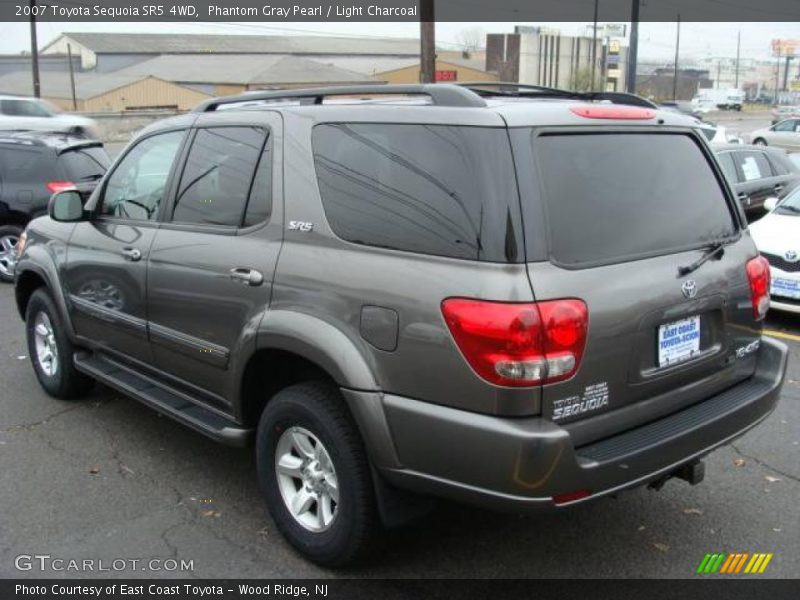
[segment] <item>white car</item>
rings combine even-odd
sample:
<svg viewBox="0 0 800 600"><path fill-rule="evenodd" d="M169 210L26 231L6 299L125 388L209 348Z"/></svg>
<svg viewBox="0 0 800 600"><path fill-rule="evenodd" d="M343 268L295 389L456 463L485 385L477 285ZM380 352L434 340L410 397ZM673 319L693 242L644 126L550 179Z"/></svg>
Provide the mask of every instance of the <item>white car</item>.
<svg viewBox="0 0 800 600"><path fill-rule="evenodd" d="M770 211L765 217L750 225L750 232L761 254L769 261L771 268L771 308L800 314L800 188L780 201L774 198L767 199L764 208Z"/></svg>
<svg viewBox="0 0 800 600"><path fill-rule="evenodd" d="M101 132L96 122L91 119L77 115L62 113L54 106L41 99L11 96L0 96L0 131L49 131L69 133L86 137L90 139L101 139Z"/></svg>
<svg viewBox="0 0 800 600"><path fill-rule="evenodd" d="M768 128L761 129L754 131L751 135L752 143L755 145L780 147L790 152L796 152L800 151L800 119L786 119Z"/></svg>

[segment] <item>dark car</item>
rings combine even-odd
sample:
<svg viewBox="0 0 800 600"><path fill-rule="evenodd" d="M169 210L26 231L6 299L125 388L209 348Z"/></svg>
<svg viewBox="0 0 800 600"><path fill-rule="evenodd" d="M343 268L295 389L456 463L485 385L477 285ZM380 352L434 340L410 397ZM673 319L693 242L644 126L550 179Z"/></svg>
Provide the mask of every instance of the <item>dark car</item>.
<svg viewBox="0 0 800 600"><path fill-rule="evenodd" d="M209 101L195 111L149 126L125 150L84 206L76 191L61 191L51 200L50 216L32 221L20 243L15 297L25 324L31 365L42 387L55 398L80 398L96 379L223 443L255 446L257 474L275 525L300 552L323 565L341 565L365 553L381 525L398 525L424 510L431 495L509 510L558 510L649 483L658 488L673 476L695 484L703 479L702 457L759 424L776 406L788 362L788 347L760 334L769 303L769 263L760 257L713 152L692 119L654 109L629 96L486 84L477 89L439 84L261 92Z"/></svg>
<svg viewBox="0 0 800 600"><path fill-rule="evenodd" d="M88 197L109 166L110 160L103 147L103 143L61 133L31 132L5 133L0 131L0 281L12 282L14 275L15 246L24 228L31 219L46 213L48 201L53 193L63 189L75 187Z"/></svg>
<svg viewBox="0 0 800 600"><path fill-rule="evenodd" d="M714 147L719 163L734 189L741 206L749 220L760 218L764 213L764 203L769 197L783 198L800 185L800 166L788 157L786 152L780 149L761 146L734 144L727 144Z"/></svg>

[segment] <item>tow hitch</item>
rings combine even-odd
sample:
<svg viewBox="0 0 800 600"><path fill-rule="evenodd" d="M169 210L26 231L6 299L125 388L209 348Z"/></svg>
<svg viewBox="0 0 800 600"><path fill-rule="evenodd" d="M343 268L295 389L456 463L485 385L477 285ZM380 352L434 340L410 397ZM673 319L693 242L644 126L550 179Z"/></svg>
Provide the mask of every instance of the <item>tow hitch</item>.
<svg viewBox="0 0 800 600"><path fill-rule="evenodd" d="M658 491L662 488L667 481L672 478L678 478L683 480L692 485L696 485L703 481L705 473L705 465L703 461L699 460L688 463L649 484L648 488Z"/></svg>

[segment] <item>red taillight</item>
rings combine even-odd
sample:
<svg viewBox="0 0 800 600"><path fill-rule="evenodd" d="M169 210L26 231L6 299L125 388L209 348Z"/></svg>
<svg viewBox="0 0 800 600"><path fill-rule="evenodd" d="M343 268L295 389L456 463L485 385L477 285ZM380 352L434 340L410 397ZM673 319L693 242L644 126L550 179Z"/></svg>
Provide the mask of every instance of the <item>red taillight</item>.
<svg viewBox="0 0 800 600"><path fill-rule="evenodd" d="M470 365L485 380L501 386L522 387L559 381L569 378L577 371L585 346L588 321L588 312L584 301L571 299L532 303L507 303L457 298L451 298L442 302L442 311L446 322L459 348Z"/></svg>
<svg viewBox="0 0 800 600"><path fill-rule="evenodd" d="M768 261L764 257L760 256L749 261L746 266L746 271L750 289L753 313L756 320L761 320L765 317L769 307L770 275L770 269Z"/></svg>
<svg viewBox="0 0 800 600"><path fill-rule="evenodd" d="M52 193L56 193L67 189L71 189L75 188L75 184L71 182L67 181L51 181L46 184L47 189Z"/></svg>
<svg viewBox="0 0 800 600"><path fill-rule="evenodd" d="M591 496L592 490L584 489L566 493L553 496L552 499L555 505L561 505L576 501Z"/></svg>
<svg viewBox="0 0 800 600"><path fill-rule="evenodd" d="M599 106L577 106L570 109L573 113L584 118L603 119L634 120L647 120L655 118L655 111L650 109L637 107L597 105Z"/></svg>

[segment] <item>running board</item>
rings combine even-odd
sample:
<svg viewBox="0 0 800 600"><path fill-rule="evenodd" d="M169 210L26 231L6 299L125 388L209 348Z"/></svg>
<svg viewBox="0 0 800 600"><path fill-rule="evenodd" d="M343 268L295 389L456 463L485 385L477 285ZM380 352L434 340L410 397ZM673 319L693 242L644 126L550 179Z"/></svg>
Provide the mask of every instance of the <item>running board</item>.
<svg viewBox="0 0 800 600"><path fill-rule="evenodd" d="M79 352L74 355L73 363L76 369L125 394L171 417L181 423L223 444L240 447L245 446L253 431L242 427L234 421L204 407L192 398L122 365L104 355Z"/></svg>

